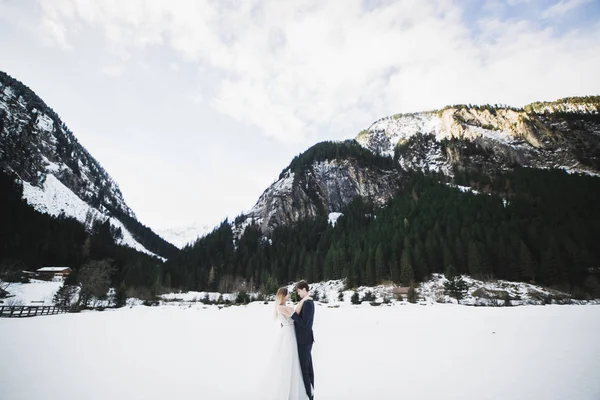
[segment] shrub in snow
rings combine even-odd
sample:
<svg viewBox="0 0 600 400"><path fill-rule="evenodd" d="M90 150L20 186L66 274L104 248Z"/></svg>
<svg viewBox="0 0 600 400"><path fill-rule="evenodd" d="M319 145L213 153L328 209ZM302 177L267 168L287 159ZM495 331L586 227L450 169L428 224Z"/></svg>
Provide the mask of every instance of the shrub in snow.
<svg viewBox="0 0 600 400"><path fill-rule="evenodd" d="M239 291L236 297L235 303L238 304L248 304L251 300L250 295L248 294L244 291Z"/></svg>
<svg viewBox="0 0 600 400"><path fill-rule="evenodd" d="M119 286L115 294L115 307L119 308L125 306L127 301L127 288L124 283L123 281Z"/></svg>
<svg viewBox="0 0 600 400"><path fill-rule="evenodd" d="M357 305L361 303L360 296L358 292L354 292L352 296L351 297L351 303Z"/></svg>
<svg viewBox="0 0 600 400"><path fill-rule="evenodd" d="M343 302L344 300L344 294L342 290L341 289L338 293L338 301Z"/></svg>
<svg viewBox="0 0 600 400"><path fill-rule="evenodd" d="M375 300L375 297L371 291L366 291L364 295L362 300L371 302Z"/></svg>
<svg viewBox="0 0 600 400"><path fill-rule="evenodd" d="M143 303L144 306L148 306L150 307L154 306L158 306L159 302L158 301L154 299L155 300L145 300Z"/></svg>
<svg viewBox="0 0 600 400"><path fill-rule="evenodd" d="M445 290L447 291L450 296L455 298L459 304L460 300L465 297L468 287L461 276L453 276L448 278L444 285Z"/></svg>
<svg viewBox="0 0 600 400"><path fill-rule="evenodd" d="M314 301L320 301L320 293L317 289L314 293L313 297L312 295Z"/></svg>
<svg viewBox="0 0 600 400"><path fill-rule="evenodd" d="M214 304L214 302L210 300L208 293L207 293L202 297L201 301L203 304L208 305Z"/></svg>

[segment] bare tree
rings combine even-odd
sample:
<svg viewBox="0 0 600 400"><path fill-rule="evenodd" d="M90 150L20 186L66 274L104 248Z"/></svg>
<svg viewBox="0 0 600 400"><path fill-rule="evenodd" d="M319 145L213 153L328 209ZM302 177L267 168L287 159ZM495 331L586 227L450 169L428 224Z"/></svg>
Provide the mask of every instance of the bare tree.
<svg viewBox="0 0 600 400"><path fill-rule="evenodd" d="M87 306L92 296L100 297L105 295L110 287L111 277L115 271L115 269L110 261L106 260L101 260L99 261L91 261L82 266L77 275L77 281L80 288L79 305Z"/></svg>
<svg viewBox="0 0 600 400"><path fill-rule="evenodd" d="M12 284L18 276L19 263L14 261L3 261L0 265L0 298L6 297L8 294L8 289Z"/></svg>

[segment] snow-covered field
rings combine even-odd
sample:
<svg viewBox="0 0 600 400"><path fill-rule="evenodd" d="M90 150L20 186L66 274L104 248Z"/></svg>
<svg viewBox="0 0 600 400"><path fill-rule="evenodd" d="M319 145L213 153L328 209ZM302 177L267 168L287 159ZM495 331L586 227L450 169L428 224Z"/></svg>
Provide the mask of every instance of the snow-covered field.
<svg viewBox="0 0 600 400"><path fill-rule="evenodd" d="M21 305L25 306L34 305L53 305L53 297L63 284L63 281L45 281L32 279L31 282L26 284L18 283L11 284L7 290L12 296L6 299L3 299L3 305Z"/></svg>
<svg viewBox="0 0 600 400"><path fill-rule="evenodd" d="M600 330L600 306L533 306L498 308L457 306L448 304L379 306L373 307L365 303L358 307L346 303L335 309L323 303L316 307L314 358L316 378L316 398L320 400L389 399L560 399L595 400L600 398L600 342L597 335ZM222 308L198 304L190 307L138 307L19 319L0 319L0 396L1 400L140 399L206 399L265 400L264 393L271 380L267 367L272 339L278 328L271 318L272 306L256 302L246 306Z"/></svg>

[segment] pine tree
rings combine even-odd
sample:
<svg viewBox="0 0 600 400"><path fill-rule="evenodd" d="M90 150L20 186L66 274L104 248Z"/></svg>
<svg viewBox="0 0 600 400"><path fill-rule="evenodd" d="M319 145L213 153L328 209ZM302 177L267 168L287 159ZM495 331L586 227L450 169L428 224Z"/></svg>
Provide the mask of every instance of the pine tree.
<svg viewBox="0 0 600 400"><path fill-rule="evenodd" d="M534 283L536 279L536 269L534 261L532 255L530 251L523 241L521 241L520 246L520 259L522 267L522 272L524 277Z"/></svg>
<svg viewBox="0 0 600 400"><path fill-rule="evenodd" d="M332 245L327 252L324 260L323 279L325 280L329 280L333 278L333 264L337 262L336 261L337 256L335 247Z"/></svg>
<svg viewBox="0 0 600 400"><path fill-rule="evenodd" d="M116 291L115 298L115 307L119 308L124 306L126 305L127 297L127 288L124 282L121 282L121 283Z"/></svg>
<svg viewBox="0 0 600 400"><path fill-rule="evenodd" d="M375 281L380 282L384 280L385 260L384 256L384 252L382 243L379 243L376 248L375 255Z"/></svg>
<svg viewBox="0 0 600 400"><path fill-rule="evenodd" d="M400 281L405 285L409 285L413 282L415 277L412 265L410 258L410 250L407 248L405 248L402 254L401 261L401 270Z"/></svg>
<svg viewBox="0 0 600 400"><path fill-rule="evenodd" d="M481 268L481 259L477 243L470 239L468 246L468 260L469 274L475 276L481 276L482 271Z"/></svg>
<svg viewBox="0 0 600 400"><path fill-rule="evenodd" d="M464 296L468 289L468 287L466 283L460 275L455 275L453 276L446 279L448 280L444 283L444 287L451 297L453 297L457 300L458 304Z"/></svg>
<svg viewBox="0 0 600 400"><path fill-rule="evenodd" d="M374 266L373 267L374 262L373 260L374 258L372 254L368 257L368 260L366 266L365 276L366 280L366 284L372 287L375 283Z"/></svg>
<svg viewBox="0 0 600 400"><path fill-rule="evenodd" d="M416 303L417 299L417 293L414 282L411 282L411 284L409 288L407 296L407 300L411 303Z"/></svg>

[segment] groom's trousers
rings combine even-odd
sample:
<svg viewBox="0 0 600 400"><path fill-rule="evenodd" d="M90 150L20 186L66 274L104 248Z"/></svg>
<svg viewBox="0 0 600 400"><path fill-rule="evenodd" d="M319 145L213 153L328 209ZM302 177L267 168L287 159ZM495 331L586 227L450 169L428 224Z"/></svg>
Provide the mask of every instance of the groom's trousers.
<svg viewBox="0 0 600 400"><path fill-rule="evenodd" d="M313 368L311 350L312 352L312 343L310 344L298 344L298 351L302 374L307 394L310 399L312 399L312 391L311 387L314 388L314 372Z"/></svg>

